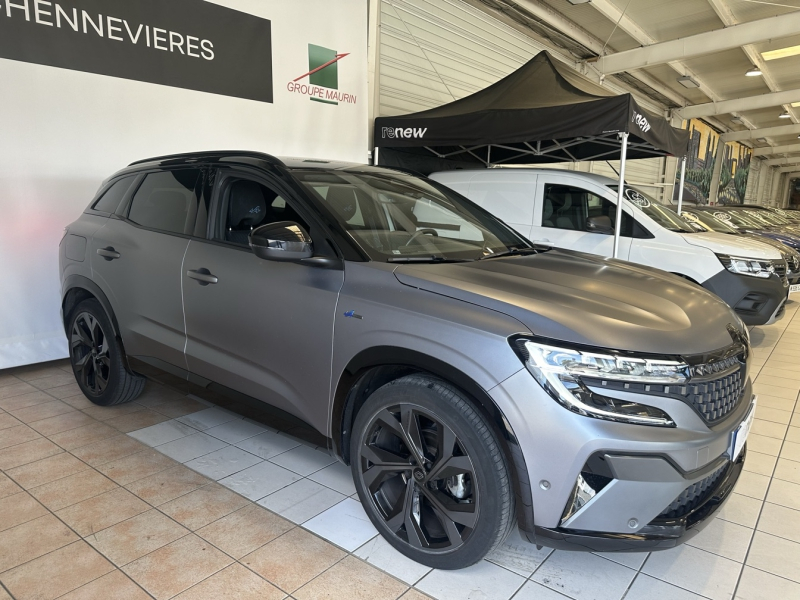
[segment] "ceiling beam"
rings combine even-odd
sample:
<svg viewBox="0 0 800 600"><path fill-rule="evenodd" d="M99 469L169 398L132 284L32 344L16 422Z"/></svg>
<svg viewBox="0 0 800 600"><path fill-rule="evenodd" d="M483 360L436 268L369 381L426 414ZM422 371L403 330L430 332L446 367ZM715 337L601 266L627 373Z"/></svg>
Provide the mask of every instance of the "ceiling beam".
<svg viewBox="0 0 800 600"><path fill-rule="evenodd" d="M790 165L796 165L800 164L800 157L784 157L775 159L767 160L762 163L763 166L771 167L783 165L785 166Z"/></svg>
<svg viewBox="0 0 800 600"><path fill-rule="evenodd" d="M780 146L764 147L755 148L753 151L753 156L764 156L776 154L800 152L800 143L796 144L792 144Z"/></svg>
<svg viewBox="0 0 800 600"><path fill-rule="evenodd" d="M796 35L800 28L800 11L736 25L679 39L658 43L635 49L600 57L597 61L599 71L607 75L651 66L741 47L747 44ZM602 4L611 3L606 0L599 0ZM597 0L591 4L596 7Z"/></svg>
<svg viewBox="0 0 800 600"><path fill-rule="evenodd" d="M645 47L658 45L657 41L632 19L624 14L618 7L609 0L593 0L591 6L612 22L616 24L619 28ZM715 102L723 100L720 96L704 82L701 76L691 69L683 62L679 60L671 60L666 63L680 76L690 76L698 85L700 90L710 99ZM739 117L745 126L752 129L756 126L749 120L734 112L733 115ZM616 56L621 53L602 56L594 66L600 65L611 56ZM634 76L647 75L641 71L637 71Z"/></svg>
<svg viewBox="0 0 800 600"><path fill-rule="evenodd" d="M760 129L756 129L726 133L721 136L720 140L725 142L753 140L761 137L800 134L800 124L790 124L792 125L779 126Z"/></svg>
<svg viewBox="0 0 800 600"><path fill-rule="evenodd" d="M762 77L765 83L772 92L780 91L780 87L771 75L770 70L760 54L753 45L745 44L742 49L752 64L760 69L762 73ZM740 23L725 0L707 0L727 28L736 25ZM798 123L798 118L790 102L783 104L783 107L791 116L793 122Z"/></svg>
<svg viewBox="0 0 800 600"><path fill-rule="evenodd" d="M782 173L780 174L789 173L796 173L794 172L800 173L800 166L789 166L777 169L777 173Z"/></svg>
<svg viewBox="0 0 800 600"><path fill-rule="evenodd" d="M739 111L753 110L772 107L776 107L781 105L800 101L800 89L788 90L730 100L687 106L672 111L677 115L685 119L727 114Z"/></svg>

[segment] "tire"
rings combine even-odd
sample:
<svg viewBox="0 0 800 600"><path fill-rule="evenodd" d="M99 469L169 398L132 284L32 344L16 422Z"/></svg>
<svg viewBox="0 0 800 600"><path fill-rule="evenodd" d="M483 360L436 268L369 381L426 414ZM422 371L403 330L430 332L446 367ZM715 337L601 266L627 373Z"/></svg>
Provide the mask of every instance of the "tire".
<svg viewBox="0 0 800 600"><path fill-rule="evenodd" d="M506 539L515 522L512 486L504 454L492 430L484 418L456 388L437 378L416 374L400 378L381 387L370 396L357 414L350 442L351 469L360 500L373 524L391 545L406 556L427 566L440 569L460 569L478 562Z"/></svg>
<svg viewBox="0 0 800 600"><path fill-rule="evenodd" d="M130 373L126 370L123 350L114 333L108 316L100 303L94 299L86 299L78 304L70 313L67 328L70 353L70 360L77 383L87 398L95 404L102 406L112 406L132 401L142 392L146 379L142 376Z"/></svg>

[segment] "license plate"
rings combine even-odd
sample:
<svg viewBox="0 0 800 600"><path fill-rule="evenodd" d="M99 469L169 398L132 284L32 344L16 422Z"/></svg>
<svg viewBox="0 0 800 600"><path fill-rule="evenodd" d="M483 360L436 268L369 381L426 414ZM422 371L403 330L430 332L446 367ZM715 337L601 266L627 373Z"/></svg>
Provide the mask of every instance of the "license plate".
<svg viewBox="0 0 800 600"><path fill-rule="evenodd" d="M798 292L800 292L800 284L793 284L795 285L791 285L789 291L790 294Z"/></svg>
<svg viewBox="0 0 800 600"><path fill-rule="evenodd" d="M745 418L740 424L736 430L732 433L732 437L730 449L732 460L735 462L738 458L745 444L754 420L757 397L754 397L750 410Z"/></svg>

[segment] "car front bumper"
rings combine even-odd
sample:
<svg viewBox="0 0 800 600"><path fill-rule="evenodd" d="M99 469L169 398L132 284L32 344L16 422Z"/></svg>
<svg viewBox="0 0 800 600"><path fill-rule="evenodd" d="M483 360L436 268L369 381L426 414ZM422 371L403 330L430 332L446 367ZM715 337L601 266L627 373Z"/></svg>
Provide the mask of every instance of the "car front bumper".
<svg viewBox="0 0 800 600"><path fill-rule="evenodd" d="M752 408L752 386L747 382L737 406L718 424L708 426L689 405L674 398L610 391L608 395L656 406L669 414L677 424L675 428L651 427L604 421L575 414L562 407L545 392L527 371L522 370L489 392L510 423L526 465L531 494L530 518L519 519L524 534L532 543L559 548L596 551L645 551L673 547L692 537L703 528L727 499L741 472L746 450L732 463L729 459L732 435ZM599 457L613 473L612 480L579 510L565 519L565 513L580 474ZM667 510L691 490L700 490L676 511Z"/></svg>
<svg viewBox="0 0 800 600"><path fill-rule="evenodd" d="M781 314L788 295L788 283L774 275L768 278L760 278L735 274L724 269L704 282L702 286L718 296L733 308L746 325L763 325L773 323Z"/></svg>

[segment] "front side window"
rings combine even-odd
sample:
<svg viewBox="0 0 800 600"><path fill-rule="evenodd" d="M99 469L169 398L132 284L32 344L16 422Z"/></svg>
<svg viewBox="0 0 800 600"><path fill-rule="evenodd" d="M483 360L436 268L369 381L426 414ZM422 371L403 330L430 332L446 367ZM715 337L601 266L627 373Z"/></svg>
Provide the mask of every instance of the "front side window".
<svg viewBox="0 0 800 600"><path fill-rule="evenodd" d="M215 239L241 246L249 246L249 236L251 231L257 227L276 222L287 221L298 223L309 232L309 226L289 203L276 191L267 186L253 180L230 177L223 184L219 206L220 216L215 234Z"/></svg>
<svg viewBox="0 0 800 600"><path fill-rule="evenodd" d="M199 169L181 169L148 174L132 199L128 216L129 220L144 227L170 233L183 234L193 229L193 220L196 214L198 200L196 190L196 184L200 173Z"/></svg>
<svg viewBox="0 0 800 600"><path fill-rule="evenodd" d="M114 213L137 176L130 176L121 179L112 185L92 207L95 210L108 213Z"/></svg>
<svg viewBox="0 0 800 600"><path fill-rule="evenodd" d="M372 258L380 260L403 260L410 258L437 260L471 260L530 246L527 242L487 212L454 192L445 191L418 177L401 173L390 173L377 169L328 170L318 169L292 169L293 176L312 194L317 203L324 205Z"/></svg>
<svg viewBox="0 0 800 600"><path fill-rule="evenodd" d="M608 217L612 224L616 224L616 205L608 199L578 187L558 184L545 184L541 221L543 227L586 232L591 230L586 226L589 219L599 217ZM631 237L633 232L633 218L623 211L622 218L621 236Z"/></svg>

